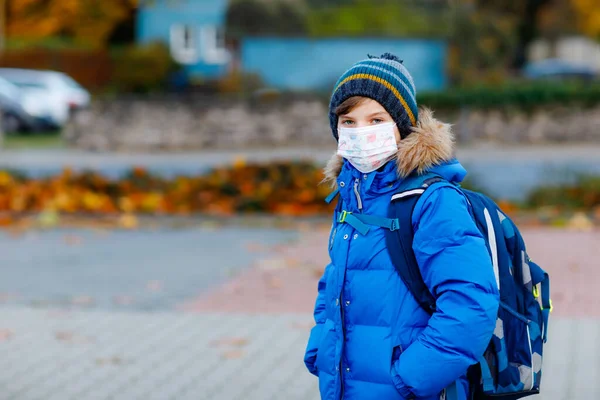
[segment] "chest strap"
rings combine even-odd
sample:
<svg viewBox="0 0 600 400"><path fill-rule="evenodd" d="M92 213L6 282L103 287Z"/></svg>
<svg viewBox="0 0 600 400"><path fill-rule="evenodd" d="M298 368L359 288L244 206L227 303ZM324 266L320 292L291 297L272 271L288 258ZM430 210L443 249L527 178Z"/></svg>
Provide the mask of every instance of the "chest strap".
<svg viewBox="0 0 600 400"><path fill-rule="evenodd" d="M346 211L336 212L336 221L339 223L347 223L364 236L368 233L370 229L368 225L381 227L389 230L394 231L399 229L399 220L371 215L361 214L356 214Z"/></svg>
<svg viewBox="0 0 600 400"><path fill-rule="evenodd" d="M328 204L330 204L333 200L339 193L339 189L336 189L328 195L325 199L325 202Z"/></svg>

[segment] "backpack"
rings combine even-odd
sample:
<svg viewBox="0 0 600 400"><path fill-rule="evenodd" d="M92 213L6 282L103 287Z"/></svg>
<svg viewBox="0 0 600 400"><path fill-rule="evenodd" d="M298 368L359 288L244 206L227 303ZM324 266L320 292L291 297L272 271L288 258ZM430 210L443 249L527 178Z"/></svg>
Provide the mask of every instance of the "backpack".
<svg viewBox="0 0 600 400"><path fill-rule="evenodd" d="M404 283L421 307L431 315L436 311L436 301L424 282L412 248L413 237L412 214L417 201L424 192L443 186L453 186L462 192L470 206L469 211L485 240L487 249L491 259L500 294L500 300L496 328L487 348L477 364L472 366L467 373L473 400L513 400L540 393L543 347L547 340L549 314L552 309L548 274L528 257L524 241L516 225L490 198L480 193L464 189L447 181L433 172L420 175L413 174L404 180L397 193L392 195L387 218L362 214L352 214L341 210L341 200L335 210L335 219L339 222L346 222L365 235L369 224L386 228L386 245L392 261ZM326 202L330 203L338 194L338 189L328 196ZM449 388L445 398L450 399L455 388Z"/></svg>
<svg viewBox="0 0 600 400"><path fill-rule="evenodd" d="M442 177L432 173L421 175L412 175L403 182L399 192L392 196L389 211L390 218L398 221L399 229L386 231L386 243L393 263L402 279L421 307L431 314L435 311L435 300L425 284L412 249L413 232L412 225L412 212L420 196L427 190L432 190L436 187L453 185L462 192L470 206L469 211L485 240L491 259L500 294L500 300L496 328L488 346L478 363L469 369L468 376L473 398L477 400L491 399L512 400L540 393L543 347L547 340L548 319L552 307L550 298L549 275L529 258L523 238L513 221L486 195L461 188L448 182Z"/></svg>

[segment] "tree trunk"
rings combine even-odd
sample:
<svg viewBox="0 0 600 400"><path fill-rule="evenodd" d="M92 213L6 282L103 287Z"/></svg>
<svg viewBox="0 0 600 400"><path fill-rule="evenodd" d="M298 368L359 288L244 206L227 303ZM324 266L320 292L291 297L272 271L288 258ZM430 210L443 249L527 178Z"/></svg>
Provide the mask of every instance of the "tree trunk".
<svg viewBox="0 0 600 400"><path fill-rule="evenodd" d="M513 69L520 69L527 63L527 52L529 44L534 40L537 34L537 19L539 11L550 0L526 0L525 10L522 18L519 24L518 33L518 42L513 62Z"/></svg>

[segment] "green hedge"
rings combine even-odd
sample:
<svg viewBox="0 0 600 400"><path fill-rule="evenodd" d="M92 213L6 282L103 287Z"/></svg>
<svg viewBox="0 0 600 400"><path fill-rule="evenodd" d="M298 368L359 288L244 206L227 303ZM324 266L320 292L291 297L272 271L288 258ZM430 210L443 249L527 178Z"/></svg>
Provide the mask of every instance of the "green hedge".
<svg viewBox="0 0 600 400"><path fill-rule="evenodd" d="M565 185L553 185L540 187L531 192L527 199L526 205L531 208L538 208L548 206L560 207L567 210L580 209L595 209L600 207L600 176L590 175L581 175L573 184Z"/></svg>
<svg viewBox="0 0 600 400"><path fill-rule="evenodd" d="M593 106L600 103L600 82L586 84L582 83L562 83L541 82L535 83L512 84L499 87L473 87L455 88L440 92L430 92L418 94L418 103L436 109L456 109L462 107L468 107L481 109L494 108L514 108L527 109L547 105L581 106L586 107Z"/></svg>
<svg viewBox="0 0 600 400"><path fill-rule="evenodd" d="M111 56L114 65L111 83L112 89L118 92L134 92L145 93L161 89L165 87L170 74L178 70L178 66L172 59L168 47L159 41L140 45L132 45L121 48L112 49Z"/></svg>

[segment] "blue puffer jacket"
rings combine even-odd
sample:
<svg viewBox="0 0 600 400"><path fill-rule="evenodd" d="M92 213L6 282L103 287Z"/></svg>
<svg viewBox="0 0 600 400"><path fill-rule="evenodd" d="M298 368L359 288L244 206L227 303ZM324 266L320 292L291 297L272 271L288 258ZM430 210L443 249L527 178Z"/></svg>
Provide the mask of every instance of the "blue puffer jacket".
<svg viewBox="0 0 600 400"><path fill-rule="evenodd" d="M499 298L491 263L484 241L469 214L466 201L460 192L451 186L425 192L417 204L413 214L414 241L413 248L425 282L437 299L437 312L431 317L421 309L398 275L387 252L383 228L372 227L364 237L348 224L334 222L328 243L331 260L319 282L314 316L316 324L310 333L304 361L310 372L318 376L322 400L350 399L354 400L439 399L449 385L456 381L459 399L468 399L468 388L465 375L467 370L485 350L495 327ZM418 130L402 142L397 158L378 171L363 175L349 163L334 156L328 167L328 177L337 181L344 210L386 217L390 198L402 181L401 177L414 170L434 170L450 181L461 182L467 172L452 156L452 142L449 127L436 121L428 111L421 111Z"/></svg>

